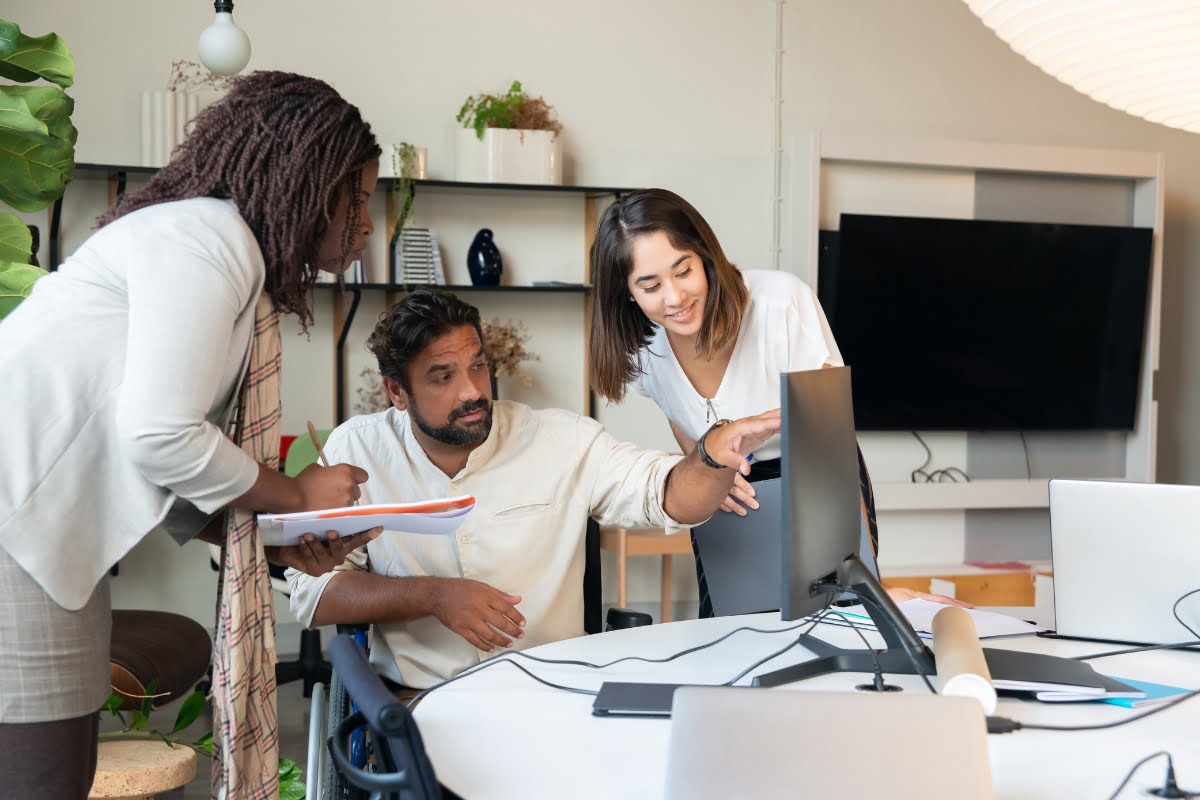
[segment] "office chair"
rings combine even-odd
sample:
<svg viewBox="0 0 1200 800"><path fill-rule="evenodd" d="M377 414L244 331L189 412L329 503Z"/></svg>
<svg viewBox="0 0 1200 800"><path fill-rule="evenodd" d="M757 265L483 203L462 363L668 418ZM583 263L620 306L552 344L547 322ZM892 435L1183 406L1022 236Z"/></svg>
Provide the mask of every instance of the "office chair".
<svg viewBox="0 0 1200 800"><path fill-rule="evenodd" d="M158 707L184 696L205 677L211 661L211 641L204 627L190 618L171 612L117 609L112 611L112 630L110 642L110 682L116 692L123 696L122 710L138 709L142 704L142 697L149 694L162 695L152 700L152 706Z"/></svg>

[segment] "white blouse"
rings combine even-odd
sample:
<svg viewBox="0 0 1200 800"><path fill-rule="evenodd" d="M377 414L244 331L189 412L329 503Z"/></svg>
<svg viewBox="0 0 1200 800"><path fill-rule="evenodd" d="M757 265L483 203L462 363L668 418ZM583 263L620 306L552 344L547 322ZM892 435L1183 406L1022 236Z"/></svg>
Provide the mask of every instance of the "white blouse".
<svg viewBox="0 0 1200 800"><path fill-rule="evenodd" d="M825 364L842 367L843 362L824 313L813 290L793 274L775 270L747 270L742 272L750 297L730 360L718 389L712 398L702 397L687 378L661 326L656 327L651 343L639 352L642 374L628 385L630 389L653 400L675 426L694 441L719 418L738 419L780 407L780 373L821 368ZM780 457L780 439L776 435L754 453L758 461Z"/></svg>
<svg viewBox="0 0 1200 800"><path fill-rule="evenodd" d="M164 519L179 497L210 514L246 492L256 480L259 465L226 437L220 426L246 364L257 300L264 283L265 267L258 243L232 201L200 198L152 205L123 216L96 232L55 272L37 281L30 296L0 324L0 416L6 427L0 495L0 545L60 605L70 610L81 608L107 570Z"/></svg>

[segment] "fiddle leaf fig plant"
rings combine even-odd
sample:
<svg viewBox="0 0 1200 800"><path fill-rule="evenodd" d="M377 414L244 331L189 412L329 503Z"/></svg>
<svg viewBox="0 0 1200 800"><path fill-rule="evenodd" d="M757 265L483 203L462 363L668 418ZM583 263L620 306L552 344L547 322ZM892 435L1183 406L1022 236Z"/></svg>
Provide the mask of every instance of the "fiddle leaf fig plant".
<svg viewBox="0 0 1200 800"><path fill-rule="evenodd" d="M78 133L70 119L74 102L63 89L72 86L75 64L67 45L54 33L34 38L23 34L15 23L0 18L0 76L25 85L42 79L50 84L33 86L0 84L0 201L14 210L27 213L41 210L61 197L74 172L74 148ZM27 225L16 214L0 213L0 320L28 294L34 281L46 273L32 265L32 239Z"/></svg>

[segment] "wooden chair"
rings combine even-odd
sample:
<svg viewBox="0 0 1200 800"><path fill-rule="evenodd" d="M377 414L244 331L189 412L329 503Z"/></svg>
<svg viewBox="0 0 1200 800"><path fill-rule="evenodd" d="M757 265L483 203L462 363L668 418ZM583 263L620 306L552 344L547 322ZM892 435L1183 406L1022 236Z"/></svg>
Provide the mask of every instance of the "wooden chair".
<svg viewBox="0 0 1200 800"><path fill-rule="evenodd" d="M618 606L623 607L627 606L627 557L656 555L661 557L661 601L662 605L661 622L671 622L672 596L672 556L679 554L693 554L687 530L673 534L665 534L662 529L629 529L617 527L600 529L600 549L614 552L617 558Z"/></svg>

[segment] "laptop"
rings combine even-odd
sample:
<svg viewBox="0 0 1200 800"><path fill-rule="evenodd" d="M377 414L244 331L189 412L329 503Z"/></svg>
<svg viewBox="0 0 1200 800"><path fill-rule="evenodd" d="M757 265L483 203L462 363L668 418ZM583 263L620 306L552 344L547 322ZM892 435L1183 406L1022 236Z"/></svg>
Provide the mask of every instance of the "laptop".
<svg viewBox="0 0 1200 800"><path fill-rule="evenodd" d="M779 610L781 604L783 575L782 554L782 514L783 492L782 477L753 482L760 508L756 510L750 509L745 517L718 510L709 521L694 528L715 615L723 616ZM859 557L877 577L878 572L865 521L861 525Z"/></svg>
<svg viewBox="0 0 1200 800"><path fill-rule="evenodd" d="M1050 480L1049 487L1056 629L1057 636L1137 644L1177 643L1196 639L1172 616L1172 604L1185 593L1200 587L1200 487L1108 481ZM1200 631L1200 595L1184 601L1179 608L1180 617Z"/></svg>
<svg viewBox="0 0 1200 800"><path fill-rule="evenodd" d="M887 798L891 800L926 800L930 798L993 799L985 719L980 703L971 698L924 694L866 694L684 686L676 691L669 739L665 797L669 800L727 800L731 798Z"/></svg>

